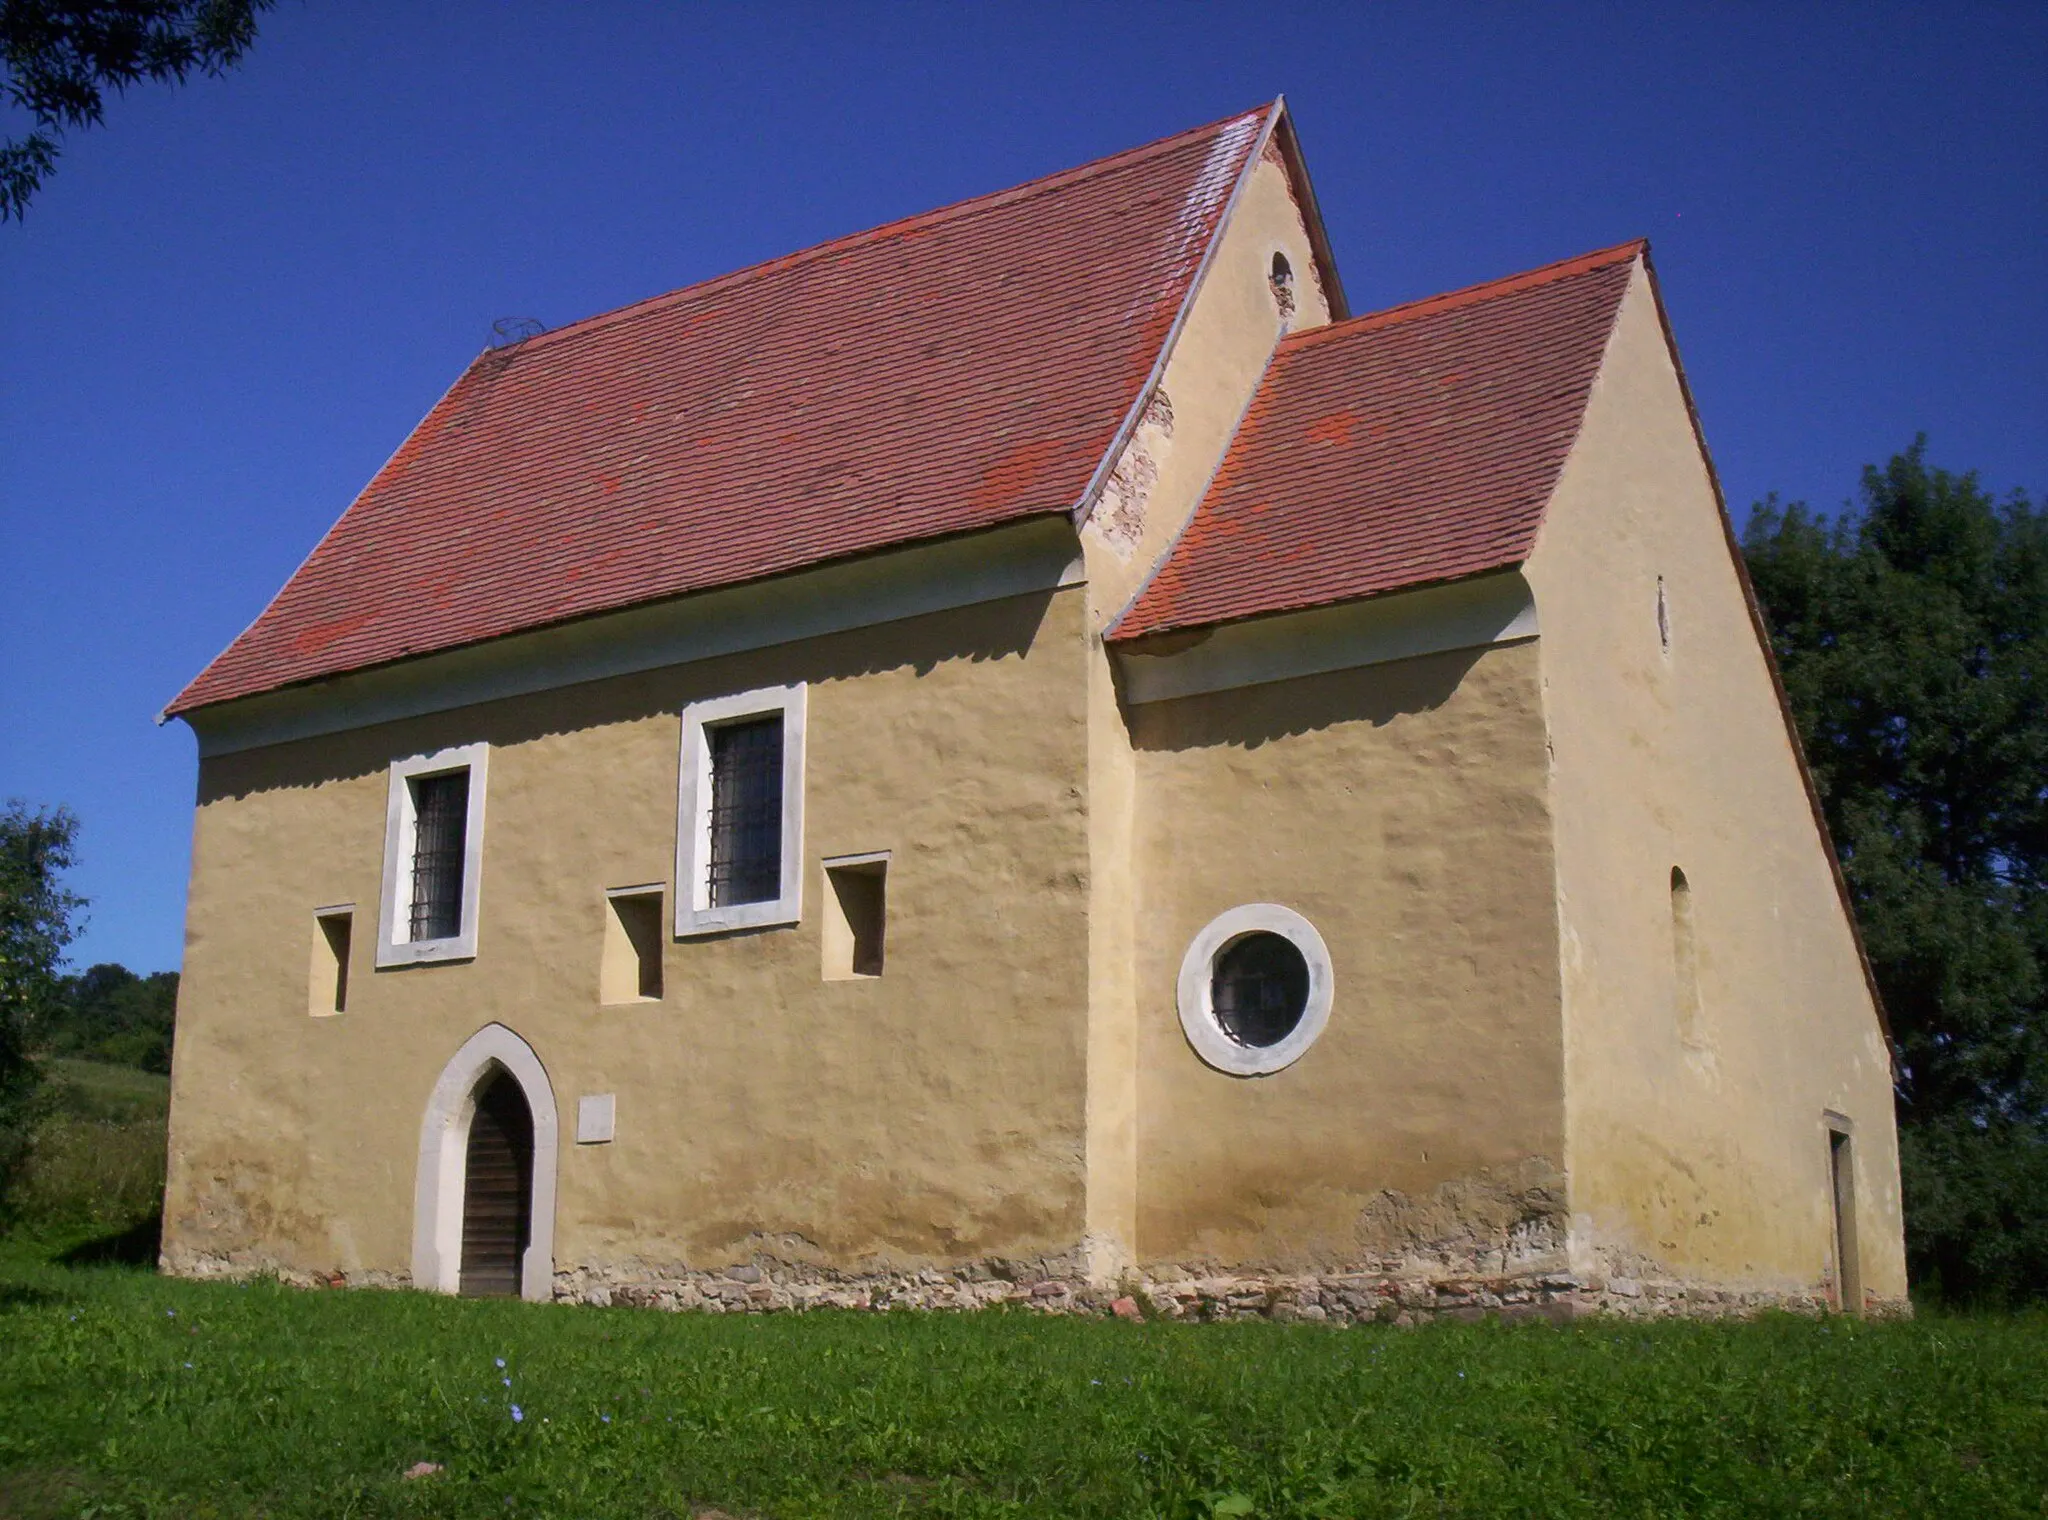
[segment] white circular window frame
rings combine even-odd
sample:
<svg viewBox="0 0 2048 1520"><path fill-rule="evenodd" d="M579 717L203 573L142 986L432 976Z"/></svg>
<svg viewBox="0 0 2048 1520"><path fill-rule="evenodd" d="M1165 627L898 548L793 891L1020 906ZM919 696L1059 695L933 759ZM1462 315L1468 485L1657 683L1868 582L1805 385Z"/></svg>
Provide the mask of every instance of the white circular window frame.
<svg viewBox="0 0 2048 1520"><path fill-rule="evenodd" d="M1233 908L1217 916L1194 937L1184 956L1178 978L1178 1011L1186 1038L1199 1057L1214 1069L1236 1076L1263 1076L1279 1071L1296 1062L1321 1035L1327 1024L1333 997L1333 968L1326 945L1316 928L1300 914L1278 904L1254 903ZM1241 1044L1224 1032L1213 1011L1214 964L1225 949L1248 934L1270 932L1291 942L1301 954L1309 969L1309 995L1300 1021L1286 1037L1271 1046L1254 1047Z"/></svg>

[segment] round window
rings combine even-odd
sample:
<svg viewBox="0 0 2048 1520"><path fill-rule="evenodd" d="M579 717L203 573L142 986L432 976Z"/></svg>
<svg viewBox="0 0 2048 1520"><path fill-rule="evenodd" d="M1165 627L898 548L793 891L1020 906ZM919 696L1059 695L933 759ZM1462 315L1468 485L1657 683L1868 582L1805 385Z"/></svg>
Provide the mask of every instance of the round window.
<svg viewBox="0 0 2048 1520"><path fill-rule="evenodd" d="M1214 1068L1236 1075L1265 1075L1296 1061L1322 1032L1330 1009L1333 981L1327 949L1315 928L1299 914L1275 904L1248 904L1219 915L1194 938L1183 960L1179 985L1179 1010L1185 1035L1198 1055Z"/></svg>

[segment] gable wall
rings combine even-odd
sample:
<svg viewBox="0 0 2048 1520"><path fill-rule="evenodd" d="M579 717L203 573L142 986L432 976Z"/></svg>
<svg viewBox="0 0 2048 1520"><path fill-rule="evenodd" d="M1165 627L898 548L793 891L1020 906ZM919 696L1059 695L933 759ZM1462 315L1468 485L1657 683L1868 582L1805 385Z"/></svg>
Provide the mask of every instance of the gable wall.
<svg viewBox="0 0 2048 1520"><path fill-rule="evenodd" d="M1137 1036L1134 976L1135 935L1132 836L1135 770L1126 718L1101 633L1124 608L1190 517L1229 443L1280 337L1293 328L1327 323L1329 311L1302 216L1277 151L1269 150L1245 178L1140 425L1118 457L1081 533L1088 583L1087 656L1089 872L1088 1240L1090 1276L1110 1282L1131 1262L1137 1227ZM1268 281L1274 251L1284 251L1295 273L1296 311L1283 318Z"/></svg>
<svg viewBox="0 0 2048 1520"><path fill-rule="evenodd" d="M1832 1256L1825 1109L1853 1120L1863 1284L1880 1298L1904 1294L1896 1157L1888 1067L1878 1022L1745 604L1646 275L1639 265L1527 575L1536 592L1555 799L1570 1128L1568 1162L1579 1264L1625 1274L1654 1271L1786 1292L1812 1288L1828 1273ZM1670 895L1674 865L1689 881L1696 931L1699 1020L1686 1038ZM1662 652L1655 607L1658 575L1666 581L1672 647Z"/></svg>
<svg viewBox="0 0 2048 1520"><path fill-rule="evenodd" d="M1151 1273L1213 1265L1405 1271L1419 1263L1452 1276L1561 1269L1564 1122L1554 904L1542 886L1552 871L1536 643L1526 640L1164 701L1135 707L1140 1259ZM1191 1049L1179 1020L1175 983L1190 940L1220 912L1257 901L1289 906L1316 926L1331 956L1335 994L1326 1030L1292 1066L1252 1079L1214 1071Z"/></svg>
<svg viewBox="0 0 2048 1520"><path fill-rule="evenodd" d="M400 1278L408 1271L421 1117L438 1076L465 1039L494 1019L526 1039L546 1069L563 1122L555 1266L639 1261L715 1269L762 1252L843 1269L1071 1252L1082 1233L1086 863L1081 589L1076 587L208 759L202 765L174 1077L166 1255L185 1271L234 1264ZM809 681L804 918L799 926L664 943L666 998L656 1005L598 1006L606 888L673 881L680 709L691 700L795 680ZM390 760L478 739L491 743L477 958L471 963L372 969ZM878 981L821 980L821 856L890 849L886 974ZM348 1012L310 1018L307 985L315 907L350 902L356 907ZM578 1096L615 1093L618 1138L607 1146L571 1144Z"/></svg>

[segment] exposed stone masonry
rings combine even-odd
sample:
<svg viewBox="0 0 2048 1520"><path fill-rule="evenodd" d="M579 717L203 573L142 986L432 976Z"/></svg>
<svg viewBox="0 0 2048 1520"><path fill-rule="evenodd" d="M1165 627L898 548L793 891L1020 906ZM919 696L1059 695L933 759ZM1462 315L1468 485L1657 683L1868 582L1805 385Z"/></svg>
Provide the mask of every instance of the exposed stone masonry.
<svg viewBox="0 0 2048 1520"><path fill-rule="evenodd" d="M588 1266L555 1274L556 1301L724 1313L798 1312L814 1309L961 1311L1008 1305L1037 1312L1108 1315L1125 1299L1151 1318L1193 1322L1268 1319L1284 1322L1413 1325L1435 1320L1567 1320L1591 1314L1631 1317L1732 1317L1776 1309L1818 1314L1828 1307L1824 1295L1810 1292L1733 1291L1677 1281L1550 1272L1502 1276L1441 1277L1388 1275L1379 1272L1133 1277L1115 1286L1090 1285L1062 1261L978 1263L970 1267L885 1274L841 1274L763 1259L719 1272Z"/></svg>
<svg viewBox="0 0 2048 1520"><path fill-rule="evenodd" d="M1633 1318L1728 1318L1775 1310L1817 1315L1830 1307L1825 1291L1730 1290L1665 1278L1541 1271L1507 1275L1441 1276L1360 1272L1133 1276L1113 1287L1087 1283L1073 1259L995 1260L958 1268L863 1274L841 1273L764 1258L716 1271L646 1264L586 1265L555 1273L555 1302L717 1313L805 1312L812 1309L962 1311L1008 1306L1041 1313L1136 1317L1185 1322L1257 1320L1338 1325L1381 1324L1403 1327L1438 1321L1567 1321L1591 1315ZM297 1287L408 1288L407 1274L386 1272L306 1272L246 1252L227 1255L182 1251L163 1257L165 1272L189 1278L243 1279L267 1275ZM1865 1307L1875 1314L1911 1313L1906 1305L1876 1300Z"/></svg>

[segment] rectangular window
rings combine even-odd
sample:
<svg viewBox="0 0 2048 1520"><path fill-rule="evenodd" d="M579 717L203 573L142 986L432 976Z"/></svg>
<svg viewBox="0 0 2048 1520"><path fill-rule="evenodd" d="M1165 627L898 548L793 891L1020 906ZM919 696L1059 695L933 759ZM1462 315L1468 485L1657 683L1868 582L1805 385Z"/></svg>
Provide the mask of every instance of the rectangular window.
<svg viewBox="0 0 2048 1520"><path fill-rule="evenodd" d="M379 914L376 966L383 967L427 961L467 959L475 956L488 745L477 743L394 762L390 768L382 897Z"/></svg>
<svg viewBox="0 0 2048 1520"><path fill-rule="evenodd" d="M674 932L680 937L744 928L794 924L800 919L806 688L797 685L768 688L690 704L682 715Z"/></svg>
<svg viewBox="0 0 2048 1520"><path fill-rule="evenodd" d="M783 802L783 719L777 715L726 725L709 730L712 782L707 893L710 906L718 907L771 901L780 896L782 806Z"/></svg>
<svg viewBox="0 0 2048 1520"><path fill-rule="evenodd" d="M412 857L409 939L415 942L450 938L460 933L469 781L468 770L411 780L415 818L415 839Z"/></svg>

